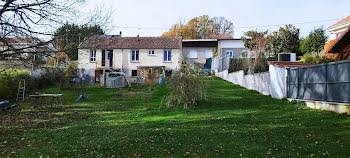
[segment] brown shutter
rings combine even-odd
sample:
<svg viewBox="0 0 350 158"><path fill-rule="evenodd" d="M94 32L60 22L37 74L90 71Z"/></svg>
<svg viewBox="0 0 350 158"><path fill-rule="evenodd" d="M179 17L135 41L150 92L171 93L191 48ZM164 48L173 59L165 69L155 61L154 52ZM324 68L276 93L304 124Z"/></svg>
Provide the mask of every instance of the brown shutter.
<svg viewBox="0 0 350 158"><path fill-rule="evenodd" d="M113 66L113 50L111 50L110 49L109 54L110 68L114 67Z"/></svg>
<svg viewBox="0 0 350 158"><path fill-rule="evenodd" d="M105 66L105 50L102 50L102 62L101 66Z"/></svg>

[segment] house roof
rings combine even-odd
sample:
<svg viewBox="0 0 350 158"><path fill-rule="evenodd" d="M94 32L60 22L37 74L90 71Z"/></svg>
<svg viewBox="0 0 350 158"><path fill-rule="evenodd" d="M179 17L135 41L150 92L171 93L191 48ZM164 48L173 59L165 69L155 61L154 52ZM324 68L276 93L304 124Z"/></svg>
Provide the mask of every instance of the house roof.
<svg viewBox="0 0 350 158"><path fill-rule="evenodd" d="M11 44L18 43L24 43L26 44L40 41L41 43L45 43L47 42L41 39L37 39L29 37L12 37L10 38L5 38L4 40L8 43L13 43Z"/></svg>
<svg viewBox="0 0 350 158"><path fill-rule="evenodd" d="M335 43L333 43L333 45L329 48L330 49L325 52L327 53L342 53L344 50L349 49L350 49L350 26L349 26L346 31L343 32L340 37L337 38Z"/></svg>
<svg viewBox="0 0 350 158"><path fill-rule="evenodd" d="M350 25L350 16L347 16L347 17L341 20L327 28L327 29L331 29L340 25L341 25L349 23Z"/></svg>
<svg viewBox="0 0 350 158"><path fill-rule="evenodd" d="M282 61L271 61L267 63L270 65L276 65L284 67L288 68L286 67L300 67L309 66L312 64L298 62L294 62Z"/></svg>
<svg viewBox="0 0 350 158"><path fill-rule="evenodd" d="M180 49L182 46L182 40L181 38L167 37L89 37L84 39L84 40L79 47L81 49L89 49L93 48L94 49L98 48L103 49Z"/></svg>

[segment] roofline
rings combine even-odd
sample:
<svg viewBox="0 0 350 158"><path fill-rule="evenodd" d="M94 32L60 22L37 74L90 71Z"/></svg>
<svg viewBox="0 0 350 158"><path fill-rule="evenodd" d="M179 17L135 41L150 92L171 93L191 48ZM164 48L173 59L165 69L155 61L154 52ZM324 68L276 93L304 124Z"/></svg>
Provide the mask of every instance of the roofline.
<svg viewBox="0 0 350 158"><path fill-rule="evenodd" d="M243 40L240 38L234 38L230 39L218 39L218 41L225 40Z"/></svg>
<svg viewBox="0 0 350 158"><path fill-rule="evenodd" d="M94 47L96 48L90 47L85 47L81 48L77 48L80 49L101 49L105 50L112 49L182 49L182 47L178 48L110 48L106 47L104 48L100 48Z"/></svg>
<svg viewBox="0 0 350 158"><path fill-rule="evenodd" d="M182 40L182 42L215 42L219 40L216 39L185 39L187 40Z"/></svg>
<svg viewBox="0 0 350 158"><path fill-rule="evenodd" d="M348 25L350 25L350 22L346 22L346 23L339 24L334 26L329 27L326 29L328 32L335 29Z"/></svg>

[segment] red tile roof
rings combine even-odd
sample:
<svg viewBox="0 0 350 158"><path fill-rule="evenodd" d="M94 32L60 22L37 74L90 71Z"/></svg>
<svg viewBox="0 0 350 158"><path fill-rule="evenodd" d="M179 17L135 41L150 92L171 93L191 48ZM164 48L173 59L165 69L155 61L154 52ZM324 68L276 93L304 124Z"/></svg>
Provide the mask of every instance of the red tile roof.
<svg viewBox="0 0 350 158"><path fill-rule="evenodd" d="M92 49L96 48L105 49L181 49L182 45L182 40L181 38L159 37L91 37L84 39L84 40L82 44L81 44L79 48L82 49Z"/></svg>
<svg viewBox="0 0 350 158"><path fill-rule="evenodd" d="M301 67L308 66L312 65L312 64L297 62L280 61L279 61L271 61L267 63L270 65L276 65L284 67Z"/></svg>
<svg viewBox="0 0 350 158"><path fill-rule="evenodd" d="M11 38L5 38L4 40L9 43L30 43L40 41L41 43L45 43L47 42L41 39L37 39L29 37L13 37Z"/></svg>
<svg viewBox="0 0 350 158"><path fill-rule="evenodd" d="M330 29L339 25L346 24L346 23L350 23L350 16L349 16L345 18L340 21L339 21L336 23L327 28L328 29Z"/></svg>

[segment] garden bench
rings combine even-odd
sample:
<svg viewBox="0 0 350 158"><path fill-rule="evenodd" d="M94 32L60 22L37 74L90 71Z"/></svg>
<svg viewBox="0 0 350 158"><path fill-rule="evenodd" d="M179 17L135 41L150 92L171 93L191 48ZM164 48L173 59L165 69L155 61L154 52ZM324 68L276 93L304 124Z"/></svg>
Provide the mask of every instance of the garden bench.
<svg viewBox="0 0 350 158"><path fill-rule="evenodd" d="M62 102L62 100L63 94L41 94L37 95L30 95L28 96L34 99L33 107L35 107L33 108L40 107L43 105L43 100L46 99L50 99L51 97L52 102L51 107L55 105L63 105ZM39 104L36 103L40 102L39 103Z"/></svg>

